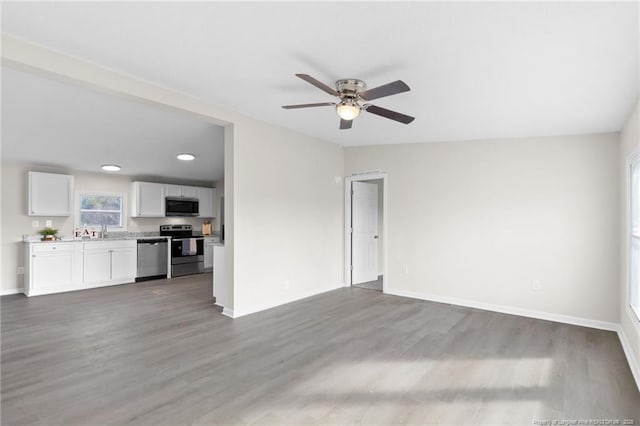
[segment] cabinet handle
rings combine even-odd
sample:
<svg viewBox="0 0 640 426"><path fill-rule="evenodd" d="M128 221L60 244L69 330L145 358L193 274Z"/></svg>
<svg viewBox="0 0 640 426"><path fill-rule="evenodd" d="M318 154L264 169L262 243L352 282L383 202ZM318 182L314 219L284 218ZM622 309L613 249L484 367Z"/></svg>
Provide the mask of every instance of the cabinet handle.
<svg viewBox="0 0 640 426"><path fill-rule="evenodd" d="M32 257L34 258L37 256L34 254L32 254Z"/></svg>

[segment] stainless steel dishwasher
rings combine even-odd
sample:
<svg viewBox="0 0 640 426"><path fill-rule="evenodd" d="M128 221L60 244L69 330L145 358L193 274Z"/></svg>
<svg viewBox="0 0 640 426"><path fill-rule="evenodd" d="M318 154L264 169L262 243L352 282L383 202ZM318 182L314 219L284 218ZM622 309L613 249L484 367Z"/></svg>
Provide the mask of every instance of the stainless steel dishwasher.
<svg viewBox="0 0 640 426"><path fill-rule="evenodd" d="M140 281L167 277L168 265L168 243L166 238L150 238L146 239L137 239L137 270L136 281Z"/></svg>

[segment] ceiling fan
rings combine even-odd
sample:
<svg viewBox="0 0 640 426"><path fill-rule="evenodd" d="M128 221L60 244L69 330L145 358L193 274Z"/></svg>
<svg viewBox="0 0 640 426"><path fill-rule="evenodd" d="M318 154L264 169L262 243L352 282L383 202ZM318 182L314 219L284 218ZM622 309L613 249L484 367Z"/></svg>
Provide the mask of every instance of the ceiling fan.
<svg viewBox="0 0 640 426"><path fill-rule="evenodd" d="M363 81L356 79L343 79L335 81L335 89L325 84L306 74L294 74L298 77L302 79L327 93L337 97L341 100L337 103L333 102L316 103L292 105L286 105L281 108L288 109L293 109L326 106L335 106L337 114L340 118L340 129L350 129L355 118L359 115L362 110L380 116L406 124L411 123L415 118L411 116L363 102L368 101L404 92L411 90L403 81L399 80L372 89L366 90L366 85Z"/></svg>

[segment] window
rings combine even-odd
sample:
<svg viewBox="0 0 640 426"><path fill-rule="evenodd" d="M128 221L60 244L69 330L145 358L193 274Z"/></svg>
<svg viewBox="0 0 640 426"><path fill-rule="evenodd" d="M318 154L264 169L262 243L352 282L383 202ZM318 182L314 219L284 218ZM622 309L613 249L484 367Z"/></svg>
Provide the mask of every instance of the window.
<svg viewBox="0 0 640 426"><path fill-rule="evenodd" d="M640 156L636 156L631 163L630 170L630 203L629 244L629 303L640 320Z"/></svg>
<svg viewBox="0 0 640 426"><path fill-rule="evenodd" d="M79 203L78 226L89 226L102 227L104 224L110 228L117 228L124 229L124 194L88 193L79 193Z"/></svg>

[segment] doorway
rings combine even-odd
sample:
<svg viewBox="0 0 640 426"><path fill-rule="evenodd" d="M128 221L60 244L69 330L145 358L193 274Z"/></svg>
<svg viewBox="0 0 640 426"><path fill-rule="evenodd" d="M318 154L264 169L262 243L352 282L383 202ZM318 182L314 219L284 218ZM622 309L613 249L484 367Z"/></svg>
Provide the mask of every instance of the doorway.
<svg viewBox="0 0 640 426"><path fill-rule="evenodd" d="M387 175L382 173L359 175L345 178L345 285L385 292L388 282L386 274L387 252Z"/></svg>

